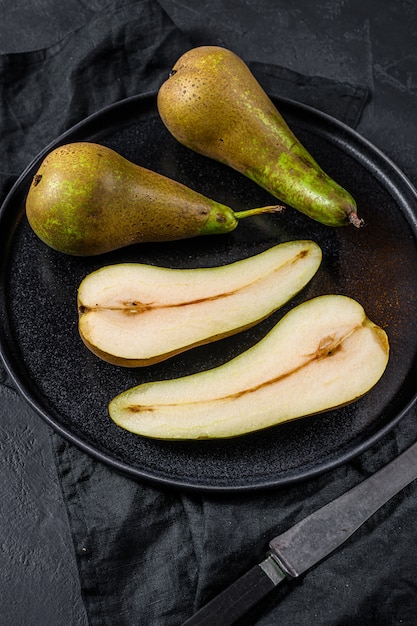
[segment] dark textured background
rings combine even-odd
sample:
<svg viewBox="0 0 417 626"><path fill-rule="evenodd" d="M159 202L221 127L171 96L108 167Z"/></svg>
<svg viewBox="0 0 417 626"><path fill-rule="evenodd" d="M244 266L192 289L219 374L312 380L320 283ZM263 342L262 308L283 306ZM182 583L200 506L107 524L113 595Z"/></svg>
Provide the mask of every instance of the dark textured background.
<svg viewBox="0 0 417 626"><path fill-rule="evenodd" d="M366 86L371 98L356 129L399 164L413 183L417 185L417 4L412 0L398 0L382 3L377 0L290 0L255 0L246 2L213 0L206 2L160 0L160 4L193 44L217 44L232 48L247 60L277 64L309 76L319 76ZM52 626L85 626L87 619L81 595L76 559L66 512L50 446L48 427L6 386L1 386L0 465L2 484L0 503L0 622L8 626L22 626L48 623ZM386 605L387 624L413 624L412 608L417 609L417 587L408 575L401 580L403 562L405 570L417 558L416 535L412 521L417 508L417 486L410 485L406 498L401 498L376 520L386 531L386 540L381 543L381 535L372 539L373 521L354 546L363 557L362 569L344 580L345 589L324 574L315 592L320 614L312 612L311 623L335 625L333 601L339 604L350 598L352 585L361 586L361 580L381 576L373 567L376 553L380 564L384 553L391 561L380 589L381 603ZM12 4L3 0L0 24L0 54L36 50L52 45L106 8L106 1L17 0ZM376 470L381 460L392 458L400 445L411 443L415 439L414 417L410 415L368 454L360 469ZM320 493L310 502L312 509L325 503L330 496L337 495L337 485L345 485L343 466L329 478L328 487L322 483ZM343 621L345 625L359 623L354 616L366 614L366 606L356 607L355 603ZM294 593L291 608L305 617L302 593ZM407 606L405 615L389 613L391 589L395 594L395 606ZM20 174L3 162L0 169L11 176ZM382 624L369 613L366 624ZM345 568L349 562L342 559L335 567ZM310 494L316 492L313 480ZM296 613L291 623L298 624Z"/></svg>

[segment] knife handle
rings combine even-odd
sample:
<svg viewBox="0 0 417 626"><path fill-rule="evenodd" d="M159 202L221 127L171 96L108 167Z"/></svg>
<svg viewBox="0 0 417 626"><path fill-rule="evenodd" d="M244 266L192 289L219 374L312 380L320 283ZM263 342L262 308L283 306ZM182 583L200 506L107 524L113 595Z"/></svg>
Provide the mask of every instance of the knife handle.
<svg viewBox="0 0 417 626"><path fill-rule="evenodd" d="M183 623L183 626L212 626L217 623L223 626L230 626L243 616L279 584L285 579L285 574L279 569L273 557L269 556L262 562L253 567Z"/></svg>

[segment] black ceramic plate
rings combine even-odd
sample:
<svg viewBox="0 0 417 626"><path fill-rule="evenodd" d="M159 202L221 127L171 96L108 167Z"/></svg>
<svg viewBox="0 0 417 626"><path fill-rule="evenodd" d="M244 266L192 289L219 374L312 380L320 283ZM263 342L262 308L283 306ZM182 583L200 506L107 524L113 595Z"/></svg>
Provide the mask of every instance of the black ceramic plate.
<svg viewBox="0 0 417 626"><path fill-rule="evenodd" d="M238 210L271 203L271 197L246 178L224 166L193 153L174 141L159 119L154 95L130 98L100 111L61 136L31 163L8 195L0 213L1 297L1 350L4 361L23 395L50 425L86 452L132 476L169 486L218 491L258 489L294 482L335 467L363 451L396 424L415 399L417 374L417 251L416 192L399 170L381 153L345 125L309 107L282 99L275 102L298 136L323 167L355 196L366 227L360 230L353 227L329 228L313 221L290 208L282 215L266 215L246 220L231 234L172 243L134 246L98 257L77 259L53 251L39 241L29 227L24 212L25 197L32 178L45 154L59 144L80 140L95 141L110 146L134 162L172 177ZM391 358L383 378L369 394L350 406L231 440L188 442L168 442L149 440L131 434L114 425L107 414L107 403L118 393L141 382L173 377L216 366L236 355L261 338L290 308L312 296L335 292L353 297L363 305L369 317L385 329L391 342ZM130 260L183 268L224 264L252 255L280 242L302 238L313 238L323 249L323 264L312 282L288 305L251 330L207 346L194 349L158 365L140 369L124 369L102 362L85 348L78 336L76 294L78 285L86 274L104 265Z"/></svg>

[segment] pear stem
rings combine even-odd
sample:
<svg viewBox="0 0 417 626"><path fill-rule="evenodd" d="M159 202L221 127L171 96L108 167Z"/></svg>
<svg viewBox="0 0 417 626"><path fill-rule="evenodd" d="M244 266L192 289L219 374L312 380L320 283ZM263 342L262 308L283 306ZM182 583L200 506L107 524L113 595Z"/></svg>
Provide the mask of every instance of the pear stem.
<svg viewBox="0 0 417 626"><path fill-rule="evenodd" d="M357 212L353 211L348 214L348 216L349 222L358 228L364 226L364 221L363 219L358 217Z"/></svg>
<svg viewBox="0 0 417 626"><path fill-rule="evenodd" d="M273 206L260 207L242 211L234 212L234 215L238 220L260 214L267 213L282 212L285 207L280 205L271 205Z"/></svg>

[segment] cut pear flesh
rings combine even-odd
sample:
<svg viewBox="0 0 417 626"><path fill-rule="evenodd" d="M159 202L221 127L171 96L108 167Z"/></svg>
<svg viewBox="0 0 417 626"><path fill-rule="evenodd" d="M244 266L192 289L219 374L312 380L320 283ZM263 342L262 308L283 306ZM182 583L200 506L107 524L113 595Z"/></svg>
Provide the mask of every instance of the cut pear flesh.
<svg viewBox="0 0 417 626"><path fill-rule="evenodd" d="M113 399L109 405L109 415L117 425L131 432L148 437L173 440L190 439L228 438L263 429L286 421L321 412L350 403L367 393L379 380L386 368L389 355L389 343L385 331L368 319L361 305L353 299L339 295L324 295L307 301L291 310L260 342L232 360L216 368L181 378L145 383L124 392Z"/></svg>
<svg viewBox="0 0 417 626"><path fill-rule="evenodd" d="M136 263L124 263L104 267L88 275L81 283L78 290L79 332L86 345L99 357L114 364L132 367L150 365L190 348L219 339L250 327L282 306L304 287L319 269L322 256L320 247L312 241L292 241L277 245L251 257L224 266L192 269L173 269Z"/></svg>

